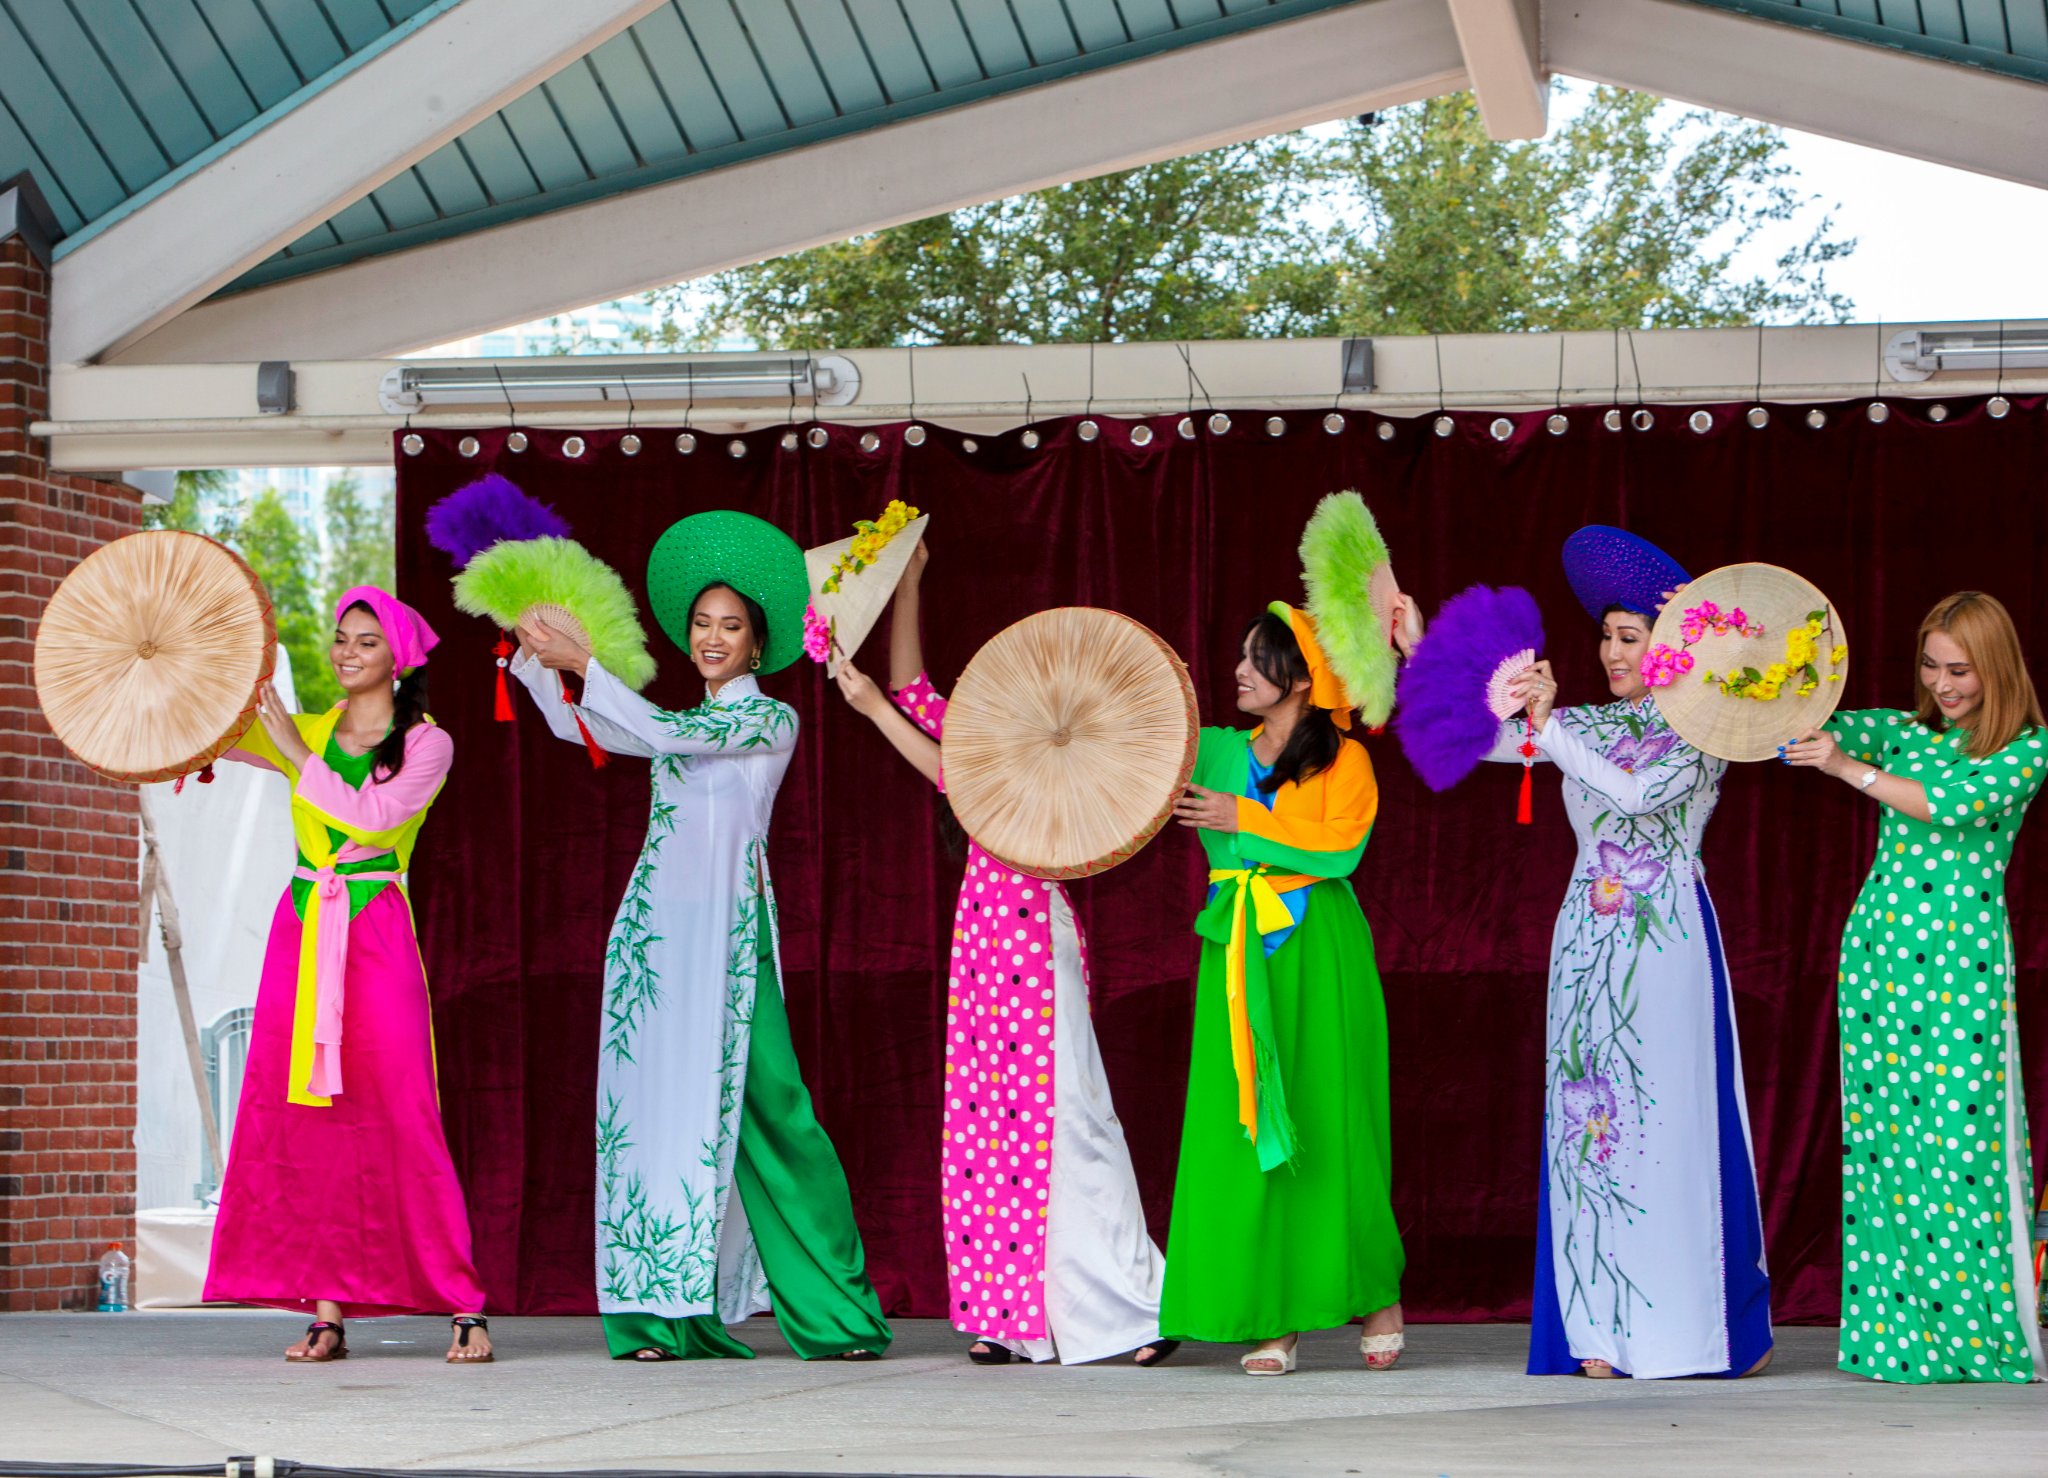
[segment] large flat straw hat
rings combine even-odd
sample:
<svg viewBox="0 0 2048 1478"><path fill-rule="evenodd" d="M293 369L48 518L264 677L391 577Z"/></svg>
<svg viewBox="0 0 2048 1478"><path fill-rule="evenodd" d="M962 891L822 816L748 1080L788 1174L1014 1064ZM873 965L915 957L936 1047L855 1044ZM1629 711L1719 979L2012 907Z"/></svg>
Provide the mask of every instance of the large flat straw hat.
<svg viewBox="0 0 2048 1478"><path fill-rule="evenodd" d="M164 781L199 769L230 749L257 718L257 698L274 673L276 632L270 599L250 566L229 548L203 536L173 529L130 534L95 551L65 577L45 609L35 641L35 681L40 704L53 732L79 760L104 776L134 782Z"/></svg>
<svg viewBox="0 0 2048 1478"><path fill-rule="evenodd" d="M1055 881L1107 871L1137 853L1164 824L1193 771L1199 734L1196 700L1186 669L1169 646L1146 627L1116 611L1070 606L1043 612L1008 627L982 647L953 687L941 752L949 798L961 826L992 856L1020 872Z"/></svg>
<svg viewBox="0 0 2048 1478"><path fill-rule="evenodd" d="M1832 661L1833 652L1847 643L1840 617L1821 590L1796 572L1764 562L1721 567L1690 582L1658 617L1652 630L1651 653L1665 647L1691 658L1691 670L1675 673L1668 685L1651 687L1658 707L1673 730L1695 749L1730 761L1751 762L1774 757L1779 746L1826 721L1840 700L1848 660ZM1777 696L1762 700L1725 692L1720 680L1729 674L1769 676L1772 666L1787 664L1787 636L1817 616L1823 630L1812 638L1816 651L1810 672L1792 672L1777 687ZM1699 615L1711 606L1721 619L1702 623ZM1812 692L1802 695L1797 689L1811 682Z"/></svg>
<svg viewBox="0 0 2048 1478"><path fill-rule="evenodd" d="M806 550L804 555L810 586L812 608L830 625L836 645L827 662L827 674L834 677L843 662L855 655L886 607L930 520L927 514L910 522L891 538L873 564L842 576L837 591L827 592L822 588L835 562L851 548L856 535Z"/></svg>

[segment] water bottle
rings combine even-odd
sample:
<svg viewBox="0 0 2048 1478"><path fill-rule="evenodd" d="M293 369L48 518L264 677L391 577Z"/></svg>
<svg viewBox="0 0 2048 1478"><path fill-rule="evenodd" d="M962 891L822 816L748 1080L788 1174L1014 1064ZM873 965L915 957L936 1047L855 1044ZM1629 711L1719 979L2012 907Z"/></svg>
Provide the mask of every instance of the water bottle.
<svg viewBox="0 0 2048 1478"><path fill-rule="evenodd" d="M98 1263L99 1290L98 1310L102 1312L126 1312L129 1306L130 1259L118 1243L110 1246Z"/></svg>

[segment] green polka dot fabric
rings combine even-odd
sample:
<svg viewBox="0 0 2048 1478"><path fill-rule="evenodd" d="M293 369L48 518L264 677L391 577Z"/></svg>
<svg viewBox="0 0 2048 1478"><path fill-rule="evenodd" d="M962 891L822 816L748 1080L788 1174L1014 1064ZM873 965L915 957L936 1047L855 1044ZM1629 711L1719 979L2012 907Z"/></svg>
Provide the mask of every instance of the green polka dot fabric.
<svg viewBox="0 0 2048 1478"><path fill-rule="evenodd" d="M1967 732L1933 733L1909 713L1879 710L1839 713L1827 725L1847 755L1925 785L1931 823L1882 806L1878 852L1843 936L1839 978L1844 1130L1841 1369L1878 1380L1911 1383L2031 1380L2040 1362L2029 1240L2032 1198L2013 997L2014 963L2003 880L2017 831L2048 769L2048 736L2032 730L1984 760L1966 754Z"/></svg>

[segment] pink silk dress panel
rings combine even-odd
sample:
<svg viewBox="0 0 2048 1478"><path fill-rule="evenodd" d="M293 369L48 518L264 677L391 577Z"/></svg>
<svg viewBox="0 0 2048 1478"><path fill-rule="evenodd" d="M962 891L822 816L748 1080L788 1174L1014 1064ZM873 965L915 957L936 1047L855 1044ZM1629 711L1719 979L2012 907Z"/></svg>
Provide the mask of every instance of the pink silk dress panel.
<svg viewBox="0 0 2048 1478"><path fill-rule="evenodd" d="M340 1051L346 1088L326 1108L287 1102L302 925L287 884L269 934L204 1295L208 1301L254 1303L311 1314L316 1299L334 1300L346 1317L482 1311L486 1295L474 1267L465 1202L443 1131L436 1085L430 999L408 901L401 887L387 884L350 920L345 982L347 1029ZM395 827L433 798L452 761L452 745L439 727L422 724L408 733L407 764L390 782L351 787L316 755L302 771L298 789L327 813L365 830ZM351 841L342 858L377 855Z"/></svg>
<svg viewBox="0 0 2048 1478"><path fill-rule="evenodd" d="M1050 1196L1055 1090L1054 1010L1055 984L1049 909L1058 885L1016 873L970 842L951 943L944 1085L942 1184L951 1323L963 1332L1008 1342L1047 1338L1045 1265ZM941 738L947 701L922 674L894 695L896 703L932 738Z"/></svg>

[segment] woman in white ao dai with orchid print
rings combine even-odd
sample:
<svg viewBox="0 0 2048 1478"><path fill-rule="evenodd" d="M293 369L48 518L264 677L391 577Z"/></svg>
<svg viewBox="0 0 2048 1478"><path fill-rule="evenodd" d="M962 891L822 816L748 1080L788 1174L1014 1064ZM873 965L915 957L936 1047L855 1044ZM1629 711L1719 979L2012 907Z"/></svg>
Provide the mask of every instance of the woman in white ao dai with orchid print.
<svg viewBox="0 0 2048 1478"><path fill-rule="evenodd" d="M1602 625L1601 659L1615 703L1553 710L1557 686L1545 662L1518 681L1529 711L1508 721L1492 759L1521 763L1524 743L1560 770L1579 855L1553 936L1546 1025L1545 1132L1529 1373L1651 1378L1755 1374L1770 1356L1769 1288L1730 991L1718 924L1704 882L1700 850L1727 763L1691 748L1666 725L1640 669L1655 611L1687 576L1660 551L1615 529L1583 529L1566 544L1566 567L1576 594Z"/></svg>

